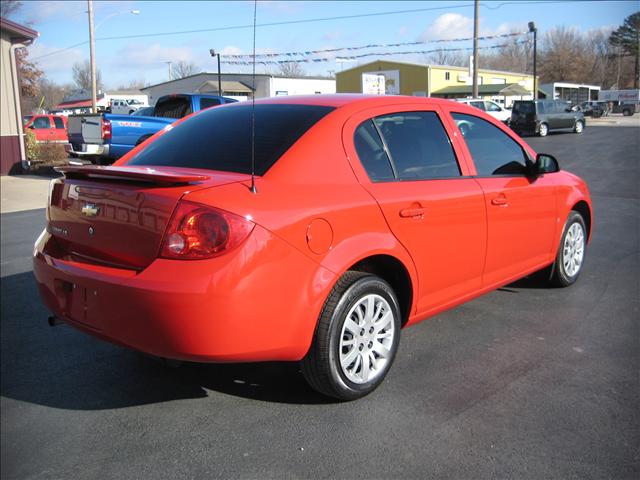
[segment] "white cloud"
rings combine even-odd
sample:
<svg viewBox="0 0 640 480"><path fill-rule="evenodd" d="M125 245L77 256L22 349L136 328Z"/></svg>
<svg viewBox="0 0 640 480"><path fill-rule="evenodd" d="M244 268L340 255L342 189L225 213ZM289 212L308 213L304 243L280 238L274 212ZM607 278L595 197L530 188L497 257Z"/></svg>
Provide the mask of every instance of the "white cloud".
<svg viewBox="0 0 640 480"><path fill-rule="evenodd" d="M56 74L64 72L68 72L70 77L72 67L74 63L83 61L87 59L81 49L72 49L61 51L61 47L53 47L45 44L37 40L35 44L29 47L29 58L33 60L38 66L42 70L49 76L49 74Z"/></svg>
<svg viewBox="0 0 640 480"><path fill-rule="evenodd" d="M457 13L447 13L438 17L425 31L420 38L422 40L448 40L458 38L465 38L473 35L473 19Z"/></svg>
<svg viewBox="0 0 640 480"><path fill-rule="evenodd" d="M148 45L131 43L117 51L111 63L114 68L126 69L144 67L158 67L164 65L169 61L175 62L182 61L189 62L196 61L196 56L190 47L179 46L175 47L165 47L157 43Z"/></svg>
<svg viewBox="0 0 640 480"><path fill-rule="evenodd" d="M409 30L408 27L404 26L401 26L398 31L398 35L399 37L403 37L406 36Z"/></svg>

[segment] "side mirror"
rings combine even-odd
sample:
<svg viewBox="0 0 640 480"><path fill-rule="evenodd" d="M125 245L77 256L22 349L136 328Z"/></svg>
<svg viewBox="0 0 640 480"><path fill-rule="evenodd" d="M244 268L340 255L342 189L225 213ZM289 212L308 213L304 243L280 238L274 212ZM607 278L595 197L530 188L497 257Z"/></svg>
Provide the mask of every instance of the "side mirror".
<svg viewBox="0 0 640 480"><path fill-rule="evenodd" d="M541 153L536 156L535 170L538 175L549 173L555 173L560 171L559 163L556 158L548 154Z"/></svg>

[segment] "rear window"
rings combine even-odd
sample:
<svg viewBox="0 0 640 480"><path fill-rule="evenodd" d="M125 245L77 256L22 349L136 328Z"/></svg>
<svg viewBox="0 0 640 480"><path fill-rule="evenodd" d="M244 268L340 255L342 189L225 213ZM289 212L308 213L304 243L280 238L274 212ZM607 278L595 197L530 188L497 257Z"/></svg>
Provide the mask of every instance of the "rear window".
<svg viewBox="0 0 640 480"><path fill-rule="evenodd" d="M192 113L191 102L190 98L182 97L172 97L165 100L162 99L156 104L155 109L154 116L159 117L180 119Z"/></svg>
<svg viewBox="0 0 640 480"><path fill-rule="evenodd" d="M251 104L236 104L232 106L208 109L188 119L154 141L126 163L130 165L150 165L198 168L251 174L251 139L252 125L251 114L252 108ZM256 104L255 109L255 171L257 175L262 175L307 131L335 107L282 104Z"/></svg>
<svg viewBox="0 0 640 480"><path fill-rule="evenodd" d="M512 111L516 113L535 113L535 106L533 102L521 102L515 101L517 102L514 102Z"/></svg>

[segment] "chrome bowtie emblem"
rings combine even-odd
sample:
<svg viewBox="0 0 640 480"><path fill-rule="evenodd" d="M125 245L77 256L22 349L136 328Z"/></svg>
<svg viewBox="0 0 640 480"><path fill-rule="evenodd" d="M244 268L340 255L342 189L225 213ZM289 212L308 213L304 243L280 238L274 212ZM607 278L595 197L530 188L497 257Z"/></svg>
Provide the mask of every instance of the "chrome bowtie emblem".
<svg viewBox="0 0 640 480"><path fill-rule="evenodd" d="M88 203L84 206L83 206L81 211L83 215L89 216L89 217L98 215L98 214L100 210L95 204Z"/></svg>
<svg viewBox="0 0 640 480"><path fill-rule="evenodd" d="M88 232L90 236L93 236L95 232L94 228L91 225L88 229Z"/></svg>

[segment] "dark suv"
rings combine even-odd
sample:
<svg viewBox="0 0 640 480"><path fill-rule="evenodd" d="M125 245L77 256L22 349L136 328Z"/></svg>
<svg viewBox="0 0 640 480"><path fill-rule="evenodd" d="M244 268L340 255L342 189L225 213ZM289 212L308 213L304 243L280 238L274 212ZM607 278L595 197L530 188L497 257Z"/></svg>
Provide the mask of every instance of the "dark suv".
<svg viewBox="0 0 640 480"><path fill-rule="evenodd" d="M542 136L546 136L550 131L565 130L571 130L576 133L581 133L585 126L585 115L576 108L572 108L569 102L557 100L525 100L513 102L511 121L510 125L513 130L520 134L528 133Z"/></svg>

